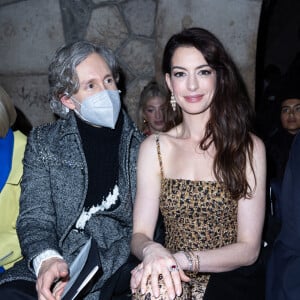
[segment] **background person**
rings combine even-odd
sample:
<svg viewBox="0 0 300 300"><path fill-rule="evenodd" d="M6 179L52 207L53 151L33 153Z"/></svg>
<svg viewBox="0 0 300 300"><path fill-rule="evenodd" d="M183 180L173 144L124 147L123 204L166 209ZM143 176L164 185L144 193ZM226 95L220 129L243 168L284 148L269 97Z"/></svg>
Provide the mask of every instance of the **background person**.
<svg viewBox="0 0 300 300"><path fill-rule="evenodd" d="M18 130L22 132L24 135L28 136L32 128L32 124L23 112L22 110L15 106L15 108L17 115L16 120L12 127L12 128L14 131Z"/></svg>
<svg viewBox="0 0 300 300"><path fill-rule="evenodd" d="M251 269L260 252L262 231L265 212L265 187L266 167L264 142L250 132L252 115L252 108L243 88L240 78L232 61L217 38L205 29L197 28L190 28L172 36L165 47L163 58L163 70L171 95L171 99L182 112L183 122L166 133L149 136L141 145L138 161L138 171L137 192L134 210L134 223L131 250L142 262L132 272L131 287L134 293L134 299L175 299L220 299L264 299L263 281L264 274L260 275ZM153 234L159 209L163 215L166 228L166 236L165 247L153 241ZM248 269L240 267L252 265Z"/></svg>
<svg viewBox="0 0 300 300"><path fill-rule="evenodd" d="M288 160L290 149L293 142L294 138L300 129L300 90L298 80L292 77L285 77L281 84L281 88L277 95L277 100L279 104L279 108L278 125L266 141L265 141L267 157L267 179L268 188L271 187L272 191L271 197L273 208L273 215L280 223L280 215L281 205L280 194L281 186L285 170L286 164Z"/></svg>
<svg viewBox="0 0 300 300"><path fill-rule="evenodd" d="M17 115L14 105L11 99L4 89L0 85L0 170L0 242L0 273L12 267L14 263L22 259L22 255L16 230L16 222L19 211L19 199L21 191L20 185L23 172L23 166L22 161L26 143L26 136L19 131L13 131L12 127L15 123Z"/></svg>
<svg viewBox="0 0 300 300"><path fill-rule="evenodd" d="M295 80L289 80L284 82L283 80L282 87L277 95L277 99L280 106L280 114L278 127L276 129L266 141L266 146L268 162L268 176L272 179L276 178L280 181L282 181L291 145L295 136L300 131L300 90L299 83Z"/></svg>
<svg viewBox="0 0 300 300"><path fill-rule="evenodd" d="M23 299L58 300L68 279L68 266L91 236L97 242L103 275L95 278L79 297L81 299L101 299L104 285L112 279L120 280L120 284L115 285L119 290L113 292L122 294L124 285L126 293L129 286L130 275L129 269L123 278L120 270L130 255L130 240L132 229L132 210L136 181L136 158L139 145L143 137L124 111L120 110L121 104L117 85L119 77L119 66L113 52L106 47L84 41L80 41L60 48L49 66L49 89L51 108L61 117L56 122L40 126L32 130L29 137L24 159L24 173L17 230L25 259L19 262L0 278L0 294L3 299ZM62 279L61 288L52 294L51 286L58 278Z"/></svg>
<svg viewBox="0 0 300 300"><path fill-rule="evenodd" d="M168 124L168 114L167 91L163 87L153 80L148 83L144 88L141 93L139 102L138 106L137 117L137 124L140 130L147 136L154 133L166 131Z"/></svg>
<svg viewBox="0 0 300 300"><path fill-rule="evenodd" d="M281 197L281 188L285 170L289 155L291 146L296 135L300 129L300 90L298 81L294 75L287 73L277 94L277 101L279 106L278 121L278 125L266 141L265 141L267 157L267 197L269 197L269 204L266 211L266 219L264 231L264 239L268 244L268 249L266 259L268 261L272 252L272 247L281 227L281 214L282 208L285 204L284 200Z"/></svg>
<svg viewBox="0 0 300 300"><path fill-rule="evenodd" d="M268 267L267 275L266 296L266 300L295 300L299 299L300 291L300 201L299 197L300 193L300 132L295 137L290 153L289 159L286 168L282 186L281 198L283 203L281 215L282 225L281 230L274 244Z"/></svg>

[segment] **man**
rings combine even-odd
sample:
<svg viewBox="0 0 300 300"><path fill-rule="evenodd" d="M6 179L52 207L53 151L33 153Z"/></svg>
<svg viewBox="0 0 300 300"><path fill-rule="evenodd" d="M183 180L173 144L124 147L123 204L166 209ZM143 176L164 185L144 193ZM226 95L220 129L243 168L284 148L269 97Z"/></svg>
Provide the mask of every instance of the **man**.
<svg viewBox="0 0 300 300"><path fill-rule="evenodd" d="M136 182L135 166L138 148L143 137L129 119L124 111L120 112L121 105L117 85L119 77L119 67L113 53L104 46L98 46L88 42L80 41L59 49L49 67L50 104L54 112L62 117L54 123L41 126L33 130L29 137L24 159L24 171L20 204L20 213L17 224L17 229L21 246L25 259L0 278L0 299L40 299L54 300L60 297L62 290L54 291L50 289L57 279L67 282L68 278L68 266L91 236L97 243L103 273L84 294L80 299L102 299L103 287L120 268L128 259L130 251L129 246L132 227L132 202L134 198Z"/></svg>
<svg viewBox="0 0 300 300"><path fill-rule="evenodd" d="M269 300L298 300L300 297L300 154L300 133L298 133L295 138L292 146L283 181L281 196L282 206L281 211L282 225L281 230L274 244L268 268L267 276L266 299Z"/></svg>
<svg viewBox="0 0 300 300"><path fill-rule="evenodd" d="M264 240L268 243L267 252L267 258L270 255L274 241L279 232L281 224L281 204L283 200L281 198L281 187L285 169L289 156L290 148L297 133L300 129L300 90L297 78L288 77L290 78L283 80L277 95L278 104L280 109L280 118L278 119L279 125L265 142L267 157L267 183L268 188L267 193L271 199L267 210Z"/></svg>
<svg viewBox="0 0 300 300"><path fill-rule="evenodd" d="M270 179L276 178L277 180L281 181L283 177L285 168L288 158L290 148L294 138L300 129L300 90L299 86L298 81L294 80L289 81L284 83L282 87L278 96L278 99L280 103L280 125L277 131L275 131L267 141L266 144L267 152L269 160L268 170Z"/></svg>

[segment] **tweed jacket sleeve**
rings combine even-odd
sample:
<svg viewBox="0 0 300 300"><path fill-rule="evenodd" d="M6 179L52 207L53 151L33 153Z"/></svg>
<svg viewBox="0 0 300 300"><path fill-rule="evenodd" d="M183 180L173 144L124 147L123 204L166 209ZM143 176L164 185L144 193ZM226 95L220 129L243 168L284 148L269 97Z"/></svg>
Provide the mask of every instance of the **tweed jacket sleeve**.
<svg viewBox="0 0 300 300"><path fill-rule="evenodd" d="M29 135L24 157L24 169L20 202L20 212L17 223L17 230L21 246L24 256L28 261L28 265L33 272L31 264L32 259L47 249L53 249L61 254L59 242L63 235L68 233L68 228L72 226L79 215L84 202L87 185L87 169L78 133L75 126L75 120L71 119L67 120L60 120L54 124L46 125L36 128Z"/></svg>

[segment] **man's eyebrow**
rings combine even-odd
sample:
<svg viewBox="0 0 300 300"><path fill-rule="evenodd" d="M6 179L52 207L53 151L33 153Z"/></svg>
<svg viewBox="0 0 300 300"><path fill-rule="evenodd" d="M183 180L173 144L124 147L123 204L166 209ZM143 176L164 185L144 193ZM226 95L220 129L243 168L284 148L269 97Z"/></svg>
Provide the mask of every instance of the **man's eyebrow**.
<svg viewBox="0 0 300 300"><path fill-rule="evenodd" d="M106 79L110 77L114 78L112 74L111 73L106 75L105 74L104 79Z"/></svg>
<svg viewBox="0 0 300 300"><path fill-rule="evenodd" d="M298 104L286 104L282 105L282 108L287 107L293 107L300 106L300 103L296 103Z"/></svg>
<svg viewBox="0 0 300 300"><path fill-rule="evenodd" d="M90 80L86 81L88 80L84 80L79 82L81 84L79 85L84 85L88 83Z"/></svg>
<svg viewBox="0 0 300 300"><path fill-rule="evenodd" d="M96 78L92 77L86 80L83 80L79 82L81 86L82 85L85 85L91 82L96 80ZM106 74L103 78L104 80L110 77L114 78L113 77L113 75L111 74Z"/></svg>

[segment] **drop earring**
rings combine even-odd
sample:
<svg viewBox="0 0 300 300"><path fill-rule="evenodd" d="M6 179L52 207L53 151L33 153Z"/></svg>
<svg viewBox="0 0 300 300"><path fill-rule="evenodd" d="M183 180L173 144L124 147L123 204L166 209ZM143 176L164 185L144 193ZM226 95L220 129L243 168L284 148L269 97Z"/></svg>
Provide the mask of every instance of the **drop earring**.
<svg viewBox="0 0 300 300"><path fill-rule="evenodd" d="M175 97L173 93L171 93L170 101L172 108L175 113L176 110L176 101Z"/></svg>

